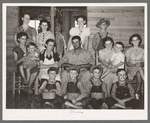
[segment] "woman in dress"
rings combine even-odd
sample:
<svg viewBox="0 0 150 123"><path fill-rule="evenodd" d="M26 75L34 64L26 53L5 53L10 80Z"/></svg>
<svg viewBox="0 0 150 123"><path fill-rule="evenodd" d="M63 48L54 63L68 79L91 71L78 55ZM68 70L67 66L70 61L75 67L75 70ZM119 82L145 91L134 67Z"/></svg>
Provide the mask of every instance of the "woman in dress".
<svg viewBox="0 0 150 123"><path fill-rule="evenodd" d="M17 40L17 33L22 32L26 32L29 38L27 39L26 46L29 42L33 42L36 43L36 37L37 33L35 29L36 28L31 27L28 25L30 21L30 15L26 13L24 13L22 17L22 22L24 23L20 26L14 29L14 42L16 46L19 46L19 44Z"/></svg>
<svg viewBox="0 0 150 123"><path fill-rule="evenodd" d="M23 32L19 32L17 35L17 40L19 45L17 46L13 49L13 54L14 58L17 68L17 73L21 73L20 68L21 64L22 66L23 61L25 58L24 54L25 55L27 51L26 42L28 38L28 37L27 33ZM26 84L28 85L26 86L31 87L32 84L34 80L37 75L38 71L38 67L36 67L38 66L34 67L30 70L31 76L30 75L29 83ZM25 75L22 75L23 80L25 77Z"/></svg>
<svg viewBox="0 0 150 123"><path fill-rule="evenodd" d="M42 78L44 82L44 79L48 79L49 75L48 77L47 71L50 67L54 67L58 68L58 63L60 59L57 53L54 52L54 49L55 45L56 45L54 40L53 39L49 39L45 42L46 48L47 49L45 49L41 52L39 58L40 56L40 70L39 77L40 81Z"/></svg>
<svg viewBox="0 0 150 123"><path fill-rule="evenodd" d="M113 45L114 47L114 42L112 38L108 37L107 37L103 39L103 44L105 48L99 51L99 55L100 63L103 68L103 73L108 70L109 67L111 63L110 64L110 59L112 56L114 52ZM111 88L113 82L118 81L113 79L115 79L113 73L109 73L107 76L102 79L106 85L107 87L107 91L108 97L110 96L110 92Z"/></svg>
<svg viewBox="0 0 150 123"><path fill-rule="evenodd" d="M88 49L89 41L90 29L88 27L84 27L84 26L87 22L87 20L85 16L84 15L80 15L76 17L76 22L77 20L78 27L75 27L71 28L70 33L70 38L68 42L68 46L67 50L69 50L73 49L73 47L71 41L72 37L76 35L80 36L81 38L82 45L80 46L83 48Z"/></svg>
<svg viewBox="0 0 150 123"><path fill-rule="evenodd" d="M43 49L47 49L45 48L46 44L45 43L47 39L53 39L54 41L55 37L54 39L54 34L53 33L49 31L50 27L50 22L49 22L46 20L41 20L39 26L40 24L40 27L42 31L43 32L38 33L37 36L37 44L38 48L40 51L40 53Z"/></svg>
<svg viewBox="0 0 150 123"><path fill-rule="evenodd" d="M136 95L136 99L139 99L140 94L140 90L142 82L142 78L144 81L144 69L143 71L144 63L144 51L140 46L140 45L142 41L141 36L138 34L133 34L129 39L129 44L130 44L133 46L127 50L125 54L126 58L127 69L128 77L130 80L134 80L133 79L136 74L137 78L137 82L136 91L135 97Z"/></svg>

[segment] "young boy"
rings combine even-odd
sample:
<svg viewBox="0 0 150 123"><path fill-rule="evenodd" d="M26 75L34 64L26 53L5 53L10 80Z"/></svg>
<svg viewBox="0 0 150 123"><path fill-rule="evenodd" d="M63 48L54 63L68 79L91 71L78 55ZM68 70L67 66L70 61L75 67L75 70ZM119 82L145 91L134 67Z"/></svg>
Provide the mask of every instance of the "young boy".
<svg viewBox="0 0 150 123"><path fill-rule="evenodd" d="M53 67L51 67L48 69L49 79L50 80L45 80L42 84L38 91L40 93L37 95L33 96L33 108L38 108L39 105L41 109L42 106L46 106L50 108L54 108L55 105L56 107L57 103L59 107L60 106L62 105L59 103L59 99L61 102L62 98L61 100L62 96L61 98L61 85L60 81L56 80L56 76L58 72L57 68ZM54 99L43 99L42 97L42 93L45 92L55 92L56 94Z"/></svg>
<svg viewBox="0 0 150 123"><path fill-rule="evenodd" d="M119 69L124 69L124 66L125 56L122 52L124 48L124 44L121 42L116 42L114 48L114 53L110 59L110 63L109 68L107 71L105 71L101 77L102 78L103 78L109 74L110 72L115 73L117 73L115 72Z"/></svg>
<svg viewBox="0 0 150 123"><path fill-rule="evenodd" d="M117 72L118 80L119 78L118 82L114 83L113 87L112 88L111 97L106 98L106 100L105 100L109 108L123 108L123 109L127 108L131 108L135 109L138 108L139 104L139 101L135 99L134 92L135 94L135 92L131 84L127 82L129 81L126 80L127 77L126 72L124 69L118 69Z"/></svg>
<svg viewBox="0 0 150 123"><path fill-rule="evenodd" d="M90 70L92 78L87 84L86 87L86 89L90 99L89 105L92 106L89 108L97 109L104 108L108 108L106 104L105 102L104 104L104 101L107 96L107 91L105 83L102 82L100 78L103 71L103 68L101 66L95 65L91 67Z"/></svg>
<svg viewBox="0 0 150 123"><path fill-rule="evenodd" d="M70 78L68 85L67 83L66 92L64 96L64 99L62 103L63 104L67 107L78 109L80 109L86 107L87 103L88 103L87 94L86 95L85 90L82 85L80 81L77 80L78 74L79 76L79 71L78 67L74 65L75 66L71 66L68 68L69 80Z"/></svg>
<svg viewBox="0 0 150 123"><path fill-rule="evenodd" d="M28 52L24 55L25 59L24 57L23 63L20 67L20 71L23 76L24 76L24 69L23 71L24 67L26 69L26 73L27 79L26 78L22 78L24 79L23 82L24 84L28 84L30 77L30 70L36 66L37 66L37 62L39 59L39 55L36 51L36 47L37 48L35 43L31 42L27 45L27 48Z"/></svg>

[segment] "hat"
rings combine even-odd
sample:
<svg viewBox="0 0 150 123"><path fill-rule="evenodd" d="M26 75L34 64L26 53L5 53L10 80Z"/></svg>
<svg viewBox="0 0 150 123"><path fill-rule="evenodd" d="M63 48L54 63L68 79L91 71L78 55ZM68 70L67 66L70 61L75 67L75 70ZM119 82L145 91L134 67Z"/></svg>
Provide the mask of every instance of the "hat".
<svg viewBox="0 0 150 123"><path fill-rule="evenodd" d="M103 72L103 67L102 69L101 65L93 65L92 67L91 65L90 72L92 73L94 69L98 69L102 72L101 73Z"/></svg>
<svg viewBox="0 0 150 123"><path fill-rule="evenodd" d="M67 68L68 72L71 70L76 70L79 74L80 70L79 67L75 65L70 66L68 69Z"/></svg>
<svg viewBox="0 0 150 123"><path fill-rule="evenodd" d="M110 24L110 21L103 18L99 20L100 21L96 23L98 24L94 25L98 28L101 28L99 26L100 24L105 22L107 24L107 28Z"/></svg>

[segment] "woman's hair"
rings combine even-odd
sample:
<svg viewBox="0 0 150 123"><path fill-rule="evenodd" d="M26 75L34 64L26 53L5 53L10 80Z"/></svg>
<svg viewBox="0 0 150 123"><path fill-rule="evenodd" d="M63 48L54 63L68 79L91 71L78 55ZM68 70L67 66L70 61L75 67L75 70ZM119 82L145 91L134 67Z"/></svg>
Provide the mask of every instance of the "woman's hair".
<svg viewBox="0 0 150 123"><path fill-rule="evenodd" d="M47 23L48 26L47 31L50 30L51 26L49 21L45 20L40 20L39 26L40 25L41 26L43 22L44 23ZM41 28L42 27L40 27L40 28Z"/></svg>
<svg viewBox="0 0 150 123"><path fill-rule="evenodd" d="M37 48L36 44L34 42L30 42L27 46L27 48L30 46L35 46L33 47Z"/></svg>
<svg viewBox="0 0 150 123"><path fill-rule="evenodd" d="M111 41L112 43L112 48L114 46L114 42L112 38L110 37L105 37L102 41L104 47L106 47L105 44L106 41Z"/></svg>
<svg viewBox="0 0 150 123"><path fill-rule="evenodd" d="M27 40L29 38L27 33L25 32L21 32L17 33L17 40L19 43L18 38L19 40L22 36L26 36Z"/></svg>
<svg viewBox="0 0 150 123"><path fill-rule="evenodd" d="M80 36L76 35L74 36L73 36L71 40L72 40L72 43L74 39L78 39L81 43L81 39Z"/></svg>
<svg viewBox="0 0 150 123"><path fill-rule="evenodd" d="M29 13L24 13L21 15L21 19L22 18L26 15L29 15L31 17Z"/></svg>
<svg viewBox="0 0 150 123"><path fill-rule="evenodd" d="M139 45L142 43L142 39L140 35L138 34L133 34L129 39L129 44L133 45L132 40L135 36L136 37L140 40Z"/></svg>
<svg viewBox="0 0 150 123"><path fill-rule="evenodd" d="M78 18L83 18L84 22L85 21L84 25L87 24L87 17L83 15L78 15L77 17L76 15L76 20L78 23Z"/></svg>
<svg viewBox="0 0 150 123"><path fill-rule="evenodd" d="M53 42L54 43L54 47L56 47L56 44L54 40L52 39L47 39L45 43L48 45L49 42Z"/></svg>

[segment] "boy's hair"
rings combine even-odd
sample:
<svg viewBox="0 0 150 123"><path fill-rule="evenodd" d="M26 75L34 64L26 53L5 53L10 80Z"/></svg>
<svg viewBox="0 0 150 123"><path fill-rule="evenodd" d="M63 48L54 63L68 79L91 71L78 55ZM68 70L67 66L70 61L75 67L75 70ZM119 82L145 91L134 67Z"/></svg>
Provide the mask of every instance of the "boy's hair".
<svg viewBox="0 0 150 123"><path fill-rule="evenodd" d="M127 74L126 70L124 69L118 69L116 72L116 73L118 77L118 73L122 71L125 71L126 75L127 75Z"/></svg>
<svg viewBox="0 0 150 123"><path fill-rule="evenodd" d="M49 75L50 71L55 71L57 75L58 73L58 68L54 67L50 67L47 72Z"/></svg>
<svg viewBox="0 0 150 123"><path fill-rule="evenodd" d="M76 35L72 37L72 43L74 39L78 39L80 43L81 41L81 40L80 36Z"/></svg>
<svg viewBox="0 0 150 123"><path fill-rule="evenodd" d="M17 33L17 40L19 43L18 38L19 40L22 36L26 36L27 40L28 38L28 34L25 32L21 32Z"/></svg>
<svg viewBox="0 0 150 123"><path fill-rule="evenodd" d="M49 21L45 20L40 20L39 26L40 24L40 27L42 23L47 23L48 26L47 31L50 30L51 26Z"/></svg>
<svg viewBox="0 0 150 123"><path fill-rule="evenodd" d="M100 70L101 74L103 72L103 68L99 66L92 66L90 71L92 74L95 69L96 69Z"/></svg>
<svg viewBox="0 0 150 123"><path fill-rule="evenodd" d="M54 40L52 39L47 39L45 43L48 45L49 42L53 42L54 44L54 48L56 45L56 44Z"/></svg>
<svg viewBox="0 0 150 123"><path fill-rule="evenodd" d="M79 70L78 66L71 66L68 68L68 72L72 71L76 71L78 74L80 72L80 68Z"/></svg>
<svg viewBox="0 0 150 123"><path fill-rule="evenodd" d="M106 41L111 41L112 43L112 48L114 46L114 42L112 38L110 37L105 37L102 41L104 47L106 47L105 44Z"/></svg>
<svg viewBox="0 0 150 123"><path fill-rule="evenodd" d="M121 42L117 42L114 44L118 44L122 46L123 50L122 51L124 50L124 44Z"/></svg>
<svg viewBox="0 0 150 123"><path fill-rule="evenodd" d="M37 48L36 44L34 42L30 42L27 46L28 49L30 46L35 46L33 47Z"/></svg>

